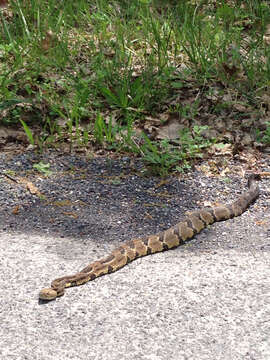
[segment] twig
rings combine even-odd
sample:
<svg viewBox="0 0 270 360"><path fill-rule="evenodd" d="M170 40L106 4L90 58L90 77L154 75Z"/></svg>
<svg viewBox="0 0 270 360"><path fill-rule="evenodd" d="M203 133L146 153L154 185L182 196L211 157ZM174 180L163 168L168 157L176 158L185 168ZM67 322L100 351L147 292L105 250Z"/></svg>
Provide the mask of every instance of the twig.
<svg viewBox="0 0 270 360"><path fill-rule="evenodd" d="M9 179L17 183L18 183L18 180L15 178L4 172L1 172L0 170L0 174L7 177Z"/></svg>

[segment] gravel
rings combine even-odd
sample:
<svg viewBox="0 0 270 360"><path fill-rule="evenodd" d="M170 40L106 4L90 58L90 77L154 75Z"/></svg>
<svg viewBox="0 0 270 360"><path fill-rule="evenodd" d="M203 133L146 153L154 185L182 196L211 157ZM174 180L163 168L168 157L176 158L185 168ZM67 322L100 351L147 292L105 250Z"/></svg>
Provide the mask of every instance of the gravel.
<svg viewBox="0 0 270 360"><path fill-rule="evenodd" d="M224 359L270 360L270 213L267 178L261 182L261 195L255 204L240 217L212 225L185 245L173 250L139 259L115 273L97 279L83 286L67 289L65 296L48 303L38 302L38 292L43 287L47 287L54 278L76 272L91 262L109 253L117 245L131 238L164 230L179 221L186 211L195 209L216 201L220 203L234 199L245 187L245 181L236 176L230 176L230 182L195 171L180 178L171 178L162 186L158 178L142 176L143 165L127 157L118 161L99 158L88 160L79 157L49 152L42 155L29 152L11 156L0 154L0 232L1 286L0 309L0 359L75 359L106 360L137 359L141 360ZM24 177L38 188L42 196L31 194L22 183L13 181L2 174L5 169L15 180ZM46 177L33 170L33 164L41 162L50 163L51 177Z"/></svg>

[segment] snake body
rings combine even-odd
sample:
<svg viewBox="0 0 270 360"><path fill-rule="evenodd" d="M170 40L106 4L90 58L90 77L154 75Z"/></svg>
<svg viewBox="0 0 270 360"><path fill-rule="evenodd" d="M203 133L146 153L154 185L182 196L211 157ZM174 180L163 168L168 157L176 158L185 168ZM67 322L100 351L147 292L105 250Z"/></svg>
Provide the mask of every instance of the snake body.
<svg viewBox="0 0 270 360"><path fill-rule="evenodd" d="M64 294L65 288L84 284L100 276L114 272L118 270L137 258L151 254L171 249L177 247L193 237L209 225L215 222L226 220L240 215L245 211L252 202L254 202L259 195L259 188L256 181L261 179L259 175L252 174L249 178L248 183L248 190L240 195L239 198L232 203L210 208L203 208L200 210L192 212L181 221L174 226L164 231L157 234L130 240L117 248L108 256L102 259L96 261L90 264L82 270L74 275L61 277L52 281L51 288L45 288L40 291L39 296L40 300L52 300Z"/></svg>

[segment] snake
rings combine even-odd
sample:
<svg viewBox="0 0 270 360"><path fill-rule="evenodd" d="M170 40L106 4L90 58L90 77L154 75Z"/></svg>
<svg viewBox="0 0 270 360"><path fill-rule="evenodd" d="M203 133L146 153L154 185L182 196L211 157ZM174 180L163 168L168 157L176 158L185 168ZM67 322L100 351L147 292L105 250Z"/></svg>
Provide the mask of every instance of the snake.
<svg viewBox="0 0 270 360"><path fill-rule="evenodd" d="M181 221L172 227L162 232L156 234L130 240L124 243L114 250L107 256L90 264L80 271L73 275L58 278L52 281L50 288L43 288L39 293L39 299L45 301L53 300L65 294L65 288L82 285L103 275L115 272L137 258L175 248L189 240L204 229L215 222L222 221L236 217L244 213L249 206L256 200L259 195L259 187L257 181L261 179L259 174L251 174L248 179L248 190L244 192L232 203L213 207L206 207L196 211L191 212Z"/></svg>

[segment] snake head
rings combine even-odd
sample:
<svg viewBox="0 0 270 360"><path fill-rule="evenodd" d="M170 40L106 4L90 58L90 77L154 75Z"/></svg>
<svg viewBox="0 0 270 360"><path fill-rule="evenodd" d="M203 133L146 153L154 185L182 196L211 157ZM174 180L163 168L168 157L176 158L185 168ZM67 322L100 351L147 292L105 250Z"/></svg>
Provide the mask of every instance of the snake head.
<svg viewBox="0 0 270 360"><path fill-rule="evenodd" d="M56 290L55 290L51 288L46 288L42 289L39 293L39 299L49 301L49 300L53 300L58 296L59 296Z"/></svg>

